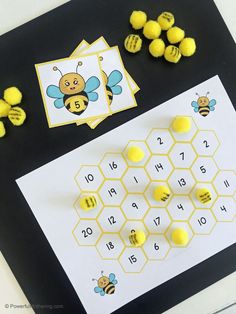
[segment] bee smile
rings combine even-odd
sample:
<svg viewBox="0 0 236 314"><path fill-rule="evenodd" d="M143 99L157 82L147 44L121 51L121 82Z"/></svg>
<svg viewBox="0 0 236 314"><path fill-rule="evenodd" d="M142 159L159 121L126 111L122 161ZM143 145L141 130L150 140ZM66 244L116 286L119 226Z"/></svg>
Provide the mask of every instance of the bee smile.
<svg viewBox="0 0 236 314"><path fill-rule="evenodd" d="M69 88L72 90L73 90L76 88L74 87Z"/></svg>

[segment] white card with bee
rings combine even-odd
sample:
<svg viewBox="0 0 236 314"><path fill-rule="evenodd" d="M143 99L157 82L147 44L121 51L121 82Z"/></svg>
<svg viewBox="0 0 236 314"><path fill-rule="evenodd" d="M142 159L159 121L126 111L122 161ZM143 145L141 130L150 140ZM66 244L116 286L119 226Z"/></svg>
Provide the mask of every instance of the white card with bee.
<svg viewBox="0 0 236 314"><path fill-rule="evenodd" d="M36 65L36 69L44 104L49 127L55 127L72 123L79 121L87 121L92 118L110 115L109 101L103 79L100 63L96 55L91 55L78 58L67 58L39 64Z"/></svg>

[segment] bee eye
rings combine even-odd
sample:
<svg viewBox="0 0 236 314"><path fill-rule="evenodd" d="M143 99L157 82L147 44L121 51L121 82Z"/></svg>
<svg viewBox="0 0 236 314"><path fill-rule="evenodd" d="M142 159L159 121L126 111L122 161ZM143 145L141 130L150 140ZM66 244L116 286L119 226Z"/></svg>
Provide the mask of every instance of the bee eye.
<svg viewBox="0 0 236 314"><path fill-rule="evenodd" d="M69 82L65 82L66 87L67 86L70 86L70 83Z"/></svg>
<svg viewBox="0 0 236 314"><path fill-rule="evenodd" d="M78 81L76 80L75 79L73 83L75 84L73 85L78 85Z"/></svg>

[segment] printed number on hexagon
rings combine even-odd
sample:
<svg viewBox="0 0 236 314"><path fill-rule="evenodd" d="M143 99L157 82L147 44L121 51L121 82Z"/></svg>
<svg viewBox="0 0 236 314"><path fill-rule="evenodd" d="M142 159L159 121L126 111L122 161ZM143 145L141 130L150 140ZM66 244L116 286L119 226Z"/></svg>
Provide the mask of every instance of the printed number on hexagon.
<svg viewBox="0 0 236 314"><path fill-rule="evenodd" d="M98 222L104 232L113 232L111 233L119 232L123 225L125 221L125 218L120 208L118 207L104 207L103 211L101 213L98 218Z"/></svg>
<svg viewBox="0 0 236 314"><path fill-rule="evenodd" d="M114 178L118 179L121 178L125 171L127 167L127 165L124 159L121 154L115 153L109 153L105 155L100 163L100 167L102 171L105 178Z"/></svg>
<svg viewBox="0 0 236 314"><path fill-rule="evenodd" d="M82 191L95 191L99 188L102 183L104 178L99 169L98 166L82 166L78 172L75 178L76 181L78 185Z"/></svg>
<svg viewBox="0 0 236 314"><path fill-rule="evenodd" d="M174 142L172 137L168 129L152 129L146 140L147 143L152 153L157 154L168 154L168 153Z"/></svg>
<svg viewBox="0 0 236 314"><path fill-rule="evenodd" d="M202 130L197 133L192 143L198 155L203 156L213 156L219 146L219 141L214 131L207 131Z"/></svg>
<svg viewBox="0 0 236 314"><path fill-rule="evenodd" d="M103 234L99 240L96 246L97 249L99 253L103 259L118 259L118 258L122 251L124 247L124 245L121 239L118 234Z"/></svg>
<svg viewBox="0 0 236 314"><path fill-rule="evenodd" d="M140 248L126 248L122 254L119 260L121 266L125 272L130 273L137 273L141 272L147 261L145 256L143 252Z"/></svg>
<svg viewBox="0 0 236 314"><path fill-rule="evenodd" d="M84 245L82 246L91 245L95 245L101 234L101 231L96 221L94 220L87 220L81 219L73 231L73 233L79 245Z"/></svg>
<svg viewBox="0 0 236 314"><path fill-rule="evenodd" d="M190 224L195 234L210 234L214 227L216 223L215 219L210 210L204 210L206 211L200 210L196 210L193 214L190 220Z"/></svg>

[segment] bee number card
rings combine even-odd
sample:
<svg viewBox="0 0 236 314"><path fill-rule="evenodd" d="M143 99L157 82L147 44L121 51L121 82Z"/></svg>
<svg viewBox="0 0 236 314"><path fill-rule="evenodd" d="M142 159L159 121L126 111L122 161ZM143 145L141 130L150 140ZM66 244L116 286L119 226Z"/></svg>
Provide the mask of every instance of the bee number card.
<svg viewBox="0 0 236 314"><path fill-rule="evenodd" d="M103 73L101 69L100 62L96 55L92 55L90 56L73 58L69 58L38 64L36 65L36 69L44 104L49 127L54 127L77 122L85 122L93 118L106 116L110 114L110 110L109 99L103 79Z"/></svg>
<svg viewBox="0 0 236 314"><path fill-rule="evenodd" d="M107 314L112 312L145 293L200 263L235 243L236 235L236 179L235 154L236 114L231 102L218 76L217 75L124 124L17 180L18 185L79 297L88 314ZM114 90L118 93L123 85L120 80L116 86L121 86ZM109 77L109 62L103 69ZM105 61L108 51L101 54Z"/></svg>

